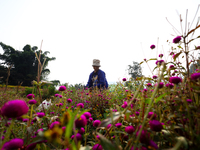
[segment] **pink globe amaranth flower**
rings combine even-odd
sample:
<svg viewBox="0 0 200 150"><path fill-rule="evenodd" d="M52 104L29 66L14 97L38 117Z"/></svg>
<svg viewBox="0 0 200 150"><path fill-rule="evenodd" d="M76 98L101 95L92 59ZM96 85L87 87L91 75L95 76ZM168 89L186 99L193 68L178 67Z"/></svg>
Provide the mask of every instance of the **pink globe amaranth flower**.
<svg viewBox="0 0 200 150"><path fill-rule="evenodd" d="M149 133L145 130L142 130L141 135L139 141L140 139L140 142L148 145L150 141ZM137 131L136 136L140 135L139 134L139 129L138 132Z"/></svg>
<svg viewBox="0 0 200 150"><path fill-rule="evenodd" d="M151 118L152 117L152 119L155 119L157 116L154 112L149 112L147 118ZM152 116L153 116L153 117Z"/></svg>
<svg viewBox="0 0 200 150"><path fill-rule="evenodd" d="M28 94L27 97L28 99L32 99L36 97L35 96L34 94Z"/></svg>
<svg viewBox="0 0 200 150"><path fill-rule="evenodd" d="M111 111L116 112L117 112L117 109L114 109Z"/></svg>
<svg viewBox="0 0 200 150"><path fill-rule="evenodd" d="M170 52L170 55L173 55L174 53L175 52Z"/></svg>
<svg viewBox="0 0 200 150"><path fill-rule="evenodd" d="M93 118L91 117L88 119L91 123L93 120Z"/></svg>
<svg viewBox="0 0 200 150"><path fill-rule="evenodd" d="M118 128L120 128L122 125L122 123L117 123L114 125Z"/></svg>
<svg viewBox="0 0 200 150"><path fill-rule="evenodd" d="M59 106L63 106L63 103L59 103Z"/></svg>
<svg viewBox="0 0 200 150"><path fill-rule="evenodd" d="M59 94L59 98L62 98L64 96L60 95Z"/></svg>
<svg viewBox="0 0 200 150"><path fill-rule="evenodd" d="M82 127L81 127L78 132L78 133L83 134L85 133L85 129Z"/></svg>
<svg viewBox="0 0 200 150"><path fill-rule="evenodd" d="M191 76L192 81L193 80L198 80L196 79L200 78L200 73L193 73Z"/></svg>
<svg viewBox="0 0 200 150"><path fill-rule="evenodd" d="M87 126L87 120L85 116L83 115L82 115L77 119L75 120L75 124L76 128L80 128L85 126L86 124Z"/></svg>
<svg viewBox="0 0 200 150"><path fill-rule="evenodd" d="M13 139L7 142L3 145L2 150L10 150L17 149L22 147L24 143L23 139L22 139L17 138Z"/></svg>
<svg viewBox="0 0 200 150"><path fill-rule="evenodd" d="M100 136L98 135L96 135L96 137L99 141L100 140Z"/></svg>
<svg viewBox="0 0 200 150"><path fill-rule="evenodd" d="M88 119L91 117L91 113L90 112L86 112L82 114Z"/></svg>
<svg viewBox="0 0 200 150"><path fill-rule="evenodd" d="M170 65L169 67L170 69L174 68L174 65Z"/></svg>
<svg viewBox="0 0 200 150"><path fill-rule="evenodd" d="M109 129L112 125L113 124L108 124L106 128Z"/></svg>
<svg viewBox="0 0 200 150"><path fill-rule="evenodd" d="M60 124L60 122L56 121L54 122L50 125L50 129L52 129L56 126L59 126Z"/></svg>
<svg viewBox="0 0 200 150"><path fill-rule="evenodd" d="M45 116L45 113L43 112L38 112L37 115L40 119L41 118Z"/></svg>
<svg viewBox="0 0 200 150"><path fill-rule="evenodd" d="M149 87L153 85L151 83L147 83L148 88Z"/></svg>
<svg viewBox="0 0 200 150"><path fill-rule="evenodd" d="M84 104L83 103L79 103L78 105L77 103L77 107L84 108Z"/></svg>
<svg viewBox="0 0 200 150"><path fill-rule="evenodd" d="M170 84L171 83L177 84L183 81L182 80L181 78L176 76L177 77L170 77L169 80Z"/></svg>
<svg viewBox="0 0 200 150"><path fill-rule="evenodd" d="M29 102L27 103L32 104L36 104L37 102L37 101L33 99L34 100L29 100Z"/></svg>
<svg viewBox="0 0 200 150"><path fill-rule="evenodd" d="M160 82L158 88L163 88L164 84L163 82ZM154 85L157 86L157 83Z"/></svg>
<svg viewBox="0 0 200 150"><path fill-rule="evenodd" d="M58 97L59 95L60 94L55 94L55 97Z"/></svg>
<svg viewBox="0 0 200 150"><path fill-rule="evenodd" d="M163 128L162 124L157 120L150 120L149 123L151 130L156 132L160 132Z"/></svg>
<svg viewBox="0 0 200 150"><path fill-rule="evenodd" d="M76 139L77 141L81 141L82 139L82 135L79 133L76 134ZM73 135L72 134L71 139L74 139L75 135Z"/></svg>
<svg viewBox="0 0 200 150"><path fill-rule="evenodd" d="M174 86L174 84L172 83L168 83L164 86L171 88L175 87Z"/></svg>
<svg viewBox="0 0 200 150"><path fill-rule="evenodd" d="M124 104L120 107L125 108L129 105L128 104L125 100L124 103Z"/></svg>
<svg viewBox="0 0 200 150"><path fill-rule="evenodd" d="M93 150L103 150L103 147L99 144L95 144L92 149Z"/></svg>
<svg viewBox="0 0 200 150"><path fill-rule="evenodd" d="M175 44L180 42L181 40L181 36L177 36L177 37L173 39L173 43L175 43Z"/></svg>
<svg viewBox="0 0 200 150"><path fill-rule="evenodd" d="M72 102L72 99L67 99L67 102L70 103Z"/></svg>
<svg viewBox="0 0 200 150"><path fill-rule="evenodd" d="M155 64L157 65L161 65L164 61L165 60L157 60Z"/></svg>
<svg viewBox="0 0 200 150"><path fill-rule="evenodd" d="M93 123L94 128L95 127L98 127L101 123L101 121L99 120L95 120Z"/></svg>
<svg viewBox="0 0 200 150"><path fill-rule="evenodd" d="M189 103L191 103L193 101L190 99L185 100Z"/></svg>
<svg viewBox="0 0 200 150"><path fill-rule="evenodd" d="M139 116L140 112L136 111L135 115L136 114L138 116Z"/></svg>
<svg viewBox="0 0 200 150"><path fill-rule="evenodd" d="M143 89L143 92L147 92L148 90L147 89Z"/></svg>
<svg viewBox="0 0 200 150"><path fill-rule="evenodd" d="M160 56L162 59L163 55L164 54L159 54L159 58Z"/></svg>
<svg viewBox="0 0 200 150"><path fill-rule="evenodd" d="M64 86L60 86L58 90L59 91L65 91L66 89L66 87Z"/></svg>
<svg viewBox="0 0 200 150"><path fill-rule="evenodd" d="M28 119L26 117L24 120L23 118L23 122L28 122Z"/></svg>
<svg viewBox="0 0 200 150"><path fill-rule="evenodd" d="M126 81L126 78L123 78L122 81Z"/></svg>
<svg viewBox="0 0 200 150"><path fill-rule="evenodd" d="M155 45L151 45L150 48L153 49L155 48Z"/></svg>
<svg viewBox="0 0 200 150"><path fill-rule="evenodd" d="M146 58L143 60L146 61Z"/></svg>
<svg viewBox="0 0 200 150"><path fill-rule="evenodd" d="M150 140L149 145L150 146L156 149L158 149L158 147L156 143L154 141Z"/></svg>
<svg viewBox="0 0 200 150"><path fill-rule="evenodd" d="M54 114L56 112L50 112L50 114Z"/></svg>
<svg viewBox="0 0 200 150"><path fill-rule="evenodd" d="M154 74L152 78L154 79L157 79L157 76L155 75Z"/></svg>
<svg viewBox="0 0 200 150"><path fill-rule="evenodd" d="M1 113L4 117L5 116L9 118L16 118L21 116L27 113L28 113L29 108L26 103L25 101L21 100L13 100L11 101L7 101L9 102L5 103L1 109Z"/></svg>
<svg viewBox="0 0 200 150"><path fill-rule="evenodd" d="M129 133L127 134L132 134L135 130L133 126L129 126L125 127L125 132Z"/></svg>

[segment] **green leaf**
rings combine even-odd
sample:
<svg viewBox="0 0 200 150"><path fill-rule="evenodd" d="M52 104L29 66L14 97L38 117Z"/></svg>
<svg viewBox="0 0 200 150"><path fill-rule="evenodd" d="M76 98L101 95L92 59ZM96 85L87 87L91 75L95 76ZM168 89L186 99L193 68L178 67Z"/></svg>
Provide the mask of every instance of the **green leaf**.
<svg viewBox="0 0 200 150"><path fill-rule="evenodd" d="M180 52L176 54L175 55L173 58L175 61L176 59L182 52L183 51Z"/></svg>
<svg viewBox="0 0 200 150"><path fill-rule="evenodd" d="M145 62L143 61L139 63L140 65Z"/></svg>
<svg viewBox="0 0 200 150"><path fill-rule="evenodd" d="M148 104L150 104L151 100L150 98L146 99L145 98L145 103Z"/></svg>
<svg viewBox="0 0 200 150"><path fill-rule="evenodd" d="M165 93L161 95L155 100L155 103L157 103L166 95L168 94L166 93Z"/></svg>
<svg viewBox="0 0 200 150"><path fill-rule="evenodd" d="M150 58L152 59L148 59L151 60L157 60L157 58Z"/></svg>

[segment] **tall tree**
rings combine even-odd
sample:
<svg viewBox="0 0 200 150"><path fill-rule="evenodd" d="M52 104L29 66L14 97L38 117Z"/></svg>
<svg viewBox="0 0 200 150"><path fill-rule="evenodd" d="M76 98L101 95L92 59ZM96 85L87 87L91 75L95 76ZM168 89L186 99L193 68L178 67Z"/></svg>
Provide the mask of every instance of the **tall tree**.
<svg viewBox="0 0 200 150"><path fill-rule="evenodd" d="M137 77L141 77L142 75L142 69L139 63L134 61L133 60L133 65L128 65L129 69L128 67L128 74L131 75L132 78L136 79Z"/></svg>
<svg viewBox="0 0 200 150"><path fill-rule="evenodd" d="M31 86L31 81L36 80L37 73L38 67L38 61L36 57L36 54L39 54L39 51L40 51L36 46L32 47L29 45L24 46L23 51L16 50L10 46L7 45L1 42L0 43L0 44L4 52L3 54L0 54L0 60L2 60L2 62L0 65L8 68L10 65L14 65L13 66L11 69L10 75L9 84L16 85L19 83L17 82L23 82L23 85ZM44 64L41 76L42 76L41 79L47 76L50 72L50 71L47 67L49 62L56 59L55 57L49 57L46 55L50 52L47 51L43 52L41 51L41 58L40 60L42 64Z"/></svg>

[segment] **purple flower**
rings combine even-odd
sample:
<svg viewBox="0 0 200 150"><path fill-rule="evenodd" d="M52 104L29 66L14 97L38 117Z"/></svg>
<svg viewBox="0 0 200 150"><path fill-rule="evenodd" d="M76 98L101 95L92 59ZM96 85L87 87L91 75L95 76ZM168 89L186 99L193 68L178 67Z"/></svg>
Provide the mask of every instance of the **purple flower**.
<svg viewBox="0 0 200 150"><path fill-rule="evenodd" d="M116 112L117 112L117 109L114 109L111 111Z"/></svg>
<svg viewBox="0 0 200 150"><path fill-rule="evenodd" d="M79 103L78 105L77 103L77 107L84 108L84 104L83 103Z"/></svg>
<svg viewBox="0 0 200 150"><path fill-rule="evenodd" d="M154 74L152 78L154 79L157 79L157 76L155 75Z"/></svg>
<svg viewBox="0 0 200 150"><path fill-rule="evenodd" d="M185 100L189 103L191 103L193 101L190 99Z"/></svg>
<svg viewBox="0 0 200 150"><path fill-rule="evenodd" d="M55 94L55 97L58 97L59 95L60 94Z"/></svg>
<svg viewBox="0 0 200 150"><path fill-rule="evenodd" d="M91 113L90 112L86 112L82 114L88 119L91 117Z"/></svg>
<svg viewBox="0 0 200 150"><path fill-rule="evenodd" d="M78 133L83 134L85 133L85 129L82 127L81 127L78 132Z"/></svg>
<svg viewBox="0 0 200 150"><path fill-rule="evenodd" d="M63 104L63 103L59 103L59 107L64 105Z"/></svg>
<svg viewBox="0 0 200 150"><path fill-rule="evenodd" d="M128 104L125 100L124 103L124 104L120 107L125 108L129 105L126 104Z"/></svg>
<svg viewBox="0 0 200 150"><path fill-rule="evenodd" d="M83 126L87 125L87 120L85 116L83 115L82 115L77 119L75 121L75 126L78 128L85 127Z"/></svg>
<svg viewBox="0 0 200 150"><path fill-rule="evenodd" d="M36 97L35 96L34 94L28 94L27 97L28 99L32 99Z"/></svg>
<svg viewBox="0 0 200 150"><path fill-rule="evenodd" d="M157 60L155 64L157 65L161 65L164 61L165 60Z"/></svg>
<svg viewBox="0 0 200 150"><path fill-rule="evenodd" d="M114 125L118 128L120 128L122 125L122 123L117 123Z"/></svg>
<svg viewBox="0 0 200 150"><path fill-rule="evenodd" d="M22 147L24 143L22 139L16 138L14 139L13 139L9 141L4 144L2 149L5 150L17 149Z"/></svg>
<svg viewBox="0 0 200 150"><path fill-rule="evenodd" d="M170 55L173 55L174 53L175 52L170 52Z"/></svg>
<svg viewBox="0 0 200 150"><path fill-rule="evenodd" d="M26 117L24 120L23 118L23 122L28 122L28 119Z"/></svg>
<svg viewBox="0 0 200 150"><path fill-rule="evenodd" d="M140 142L145 144L149 144L150 141L148 132L146 130L142 130L140 138ZM139 134L139 130L136 134L137 137Z"/></svg>
<svg viewBox="0 0 200 150"><path fill-rule="evenodd" d="M93 150L103 150L103 147L99 144L95 144L92 149Z"/></svg>
<svg viewBox="0 0 200 150"><path fill-rule="evenodd" d="M50 114L54 114L56 112L50 112Z"/></svg>
<svg viewBox="0 0 200 150"><path fill-rule="evenodd" d="M174 65L170 65L169 67L170 69L174 68Z"/></svg>
<svg viewBox="0 0 200 150"><path fill-rule="evenodd" d="M50 125L50 129L53 129L55 125L56 126L59 126L60 124L60 122L56 121L54 122Z"/></svg>
<svg viewBox="0 0 200 150"><path fill-rule="evenodd" d="M106 128L109 129L112 125L113 124L108 124Z"/></svg>
<svg viewBox="0 0 200 150"><path fill-rule="evenodd" d="M171 88L175 87L174 86L174 84L172 83L168 83L164 86Z"/></svg>
<svg viewBox="0 0 200 150"><path fill-rule="evenodd" d="M137 110L135 114L138 116L140 115L138 114L140 114Z"/></svg>
<svg viewBox="0 0 200 150"><path fill-rule="evenodd" d="M77 133L76 136L77 141L81 141L82 139L82 135L79 133ZM75 135L73 135L72 134L71 139L74 139Z"/></svg>
<svg viewBox="0 0 200 150"><path fill-rule="evenodd" d="M151 130L156 132L160 132L163 128L162 124L158 121L156 120L153 120L149 121L149 123Z"/></svg>
<svg viewBox="0 0 200 150"><path fill-rule="evenodd" d="M151 118L152 117L152 119L155 119L157 116L154 112L149 112L147 118ZM153 117L152 116L153 116Z"/></svg>
<svg viewBox="0 0 200 150"><path fill-rule="evenodd" d="M177 36L177 37L173 39L173 43L175 43L175 44L180 42L181 38L181 36Z"/></svg>
<svg viewBox="0 0 200 150"><path fill-rule="evenodd" d="M160 82L158 88L163 88L164 84L163 82ZM157 86L157 83L154 85Z"/></svg>
<svg viewBox="0 0 200 150"><path fill-rule="evenodd" d="M41 118L46 115L45 114L44 112L38 112L37 115L40 119Z"/></svg>
<svg viewBox="0 0 200 150"><path fill-rule="evenodd" d="M155 48L155 45L151 45L150 48L153 49Z"/></svg>
<svg viewBox="0 0 200 150"><path fill-rule="evenodd" d="M91 123L93 120L93 118L91 117L88 119Z"/></svg>
<svg viewBox="0 0 200 150"><path fill-rule="evenodd" d="M147 92L147 89L143 89L143 92Z"/></svg>
<svg viewBox="0 0 200 150"><path fill-rule="evenodd" d="M132 134L135 130L133 126L129 126L125 127L125 132L129 133L127 134Z"/></svg>
<svg viewBox="0 0 200 150"><path fill-rule="evenodd" d="M21 100L13 100L11 101L7 101L9 102L5 103L1 109L1 113L2 115L7 117L10 118L16 118L21 116L27 113L29 109L29 108L26 103L25 101Z"/></svg>
<svg viewBox="0 0 200 150"><path fill-rule="evenodd" d="M153 85L151 83L147 83L148 88L149 87Z"/></svg>
<svg viewBox="0 0 200 150"><path fill-rule="evenodd" d="M159 58L160 56L162 59L163 55L164 54L159 54Z"/></svg>
<svg viewBox="0 0 200 150"><path fill-rule="evenodd" d="M149 145L155 149L158 149L158 147L156 143L154 141L150 140Z"/></svg>
<svg viewBox="0 0 200 150"><path fill-rule="evenodd" d="M192 81L193 80L198 80L196 79L200 78L200 73L193 73L191 76Z"/></svg>
<svg viewBox="0 0 200 150"><path fill-rule="evenodd" d="M59 94L59 98L62 98L64 96L60 95Z"/></svg>
<svg viewBox="0 0 200 150"><path fill-rule="evenodd" d="M60 86L58 90L59 91L65 91L66 89L66 87L64 86Z"/></svg>
<svg viewBox="0 0 200 150"><path fill-rule="evenodd" d="M146 58L143 60L146 61Z"/></svg>
<svg viewBox="0 0 200 150"><path fill-rule="evenodd" d="M124 81L126 81L126 78L121 79Z"/></svg>
<svg viewBox="0 0 200 150"><path fill-rule="evenodd" d="M67 102L70 103L72 102L72 99L67 99Z"/></svg>
<svg viewBox="0 0 200 150"><path fill-rule="evenodd" d="M32 104L36 104L37 102L37 101L33 99L34 100L29 100L29 102L27 103Z"/></svg>
<svg viewBox="0 0 200 150"><path fill-rule="evenodd" d="M98 127L101 123L101 121L99 120L95 120L93 123L94 128L95 127Z"/></svg>
<svg viewBox="0 0 200 150"><path fill-rule="evenodd" d="M171 83L177 84L183 81L182 80L181 78L176 76L177 77L170 77L169 80L170 84Z"/></svg>

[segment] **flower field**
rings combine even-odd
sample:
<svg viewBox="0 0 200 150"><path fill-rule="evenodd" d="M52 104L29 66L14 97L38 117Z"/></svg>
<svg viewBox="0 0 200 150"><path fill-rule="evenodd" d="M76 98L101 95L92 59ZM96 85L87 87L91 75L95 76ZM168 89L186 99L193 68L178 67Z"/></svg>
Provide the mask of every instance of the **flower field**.
<svg viewBox="0 0 200 150"><path fill-rule="evenodd" d="M43 102L40 92L41 83L34 81L33 85L38 91L37 95L30 93L25 97L21 97L14 92L10 91L6 93L0 92L1 107L0 114L0 148L4 150L16 149L27 150L39 149L44 150L54 149L73 150L153 150L161 149L166 150L195 150L200 149L200 68L200 60L193 55L192 51L199 52L200 46L196 46L190 50L189 45L195 39L200 38L200 36L191 39L189 36L199 29L200 25L198 25L186 33L171 40L174 45L171 51L168 55L172 61L163 60L163 54L159 54L159 59L145 59L140 63L148 63L150 61L155 61L154 72L152 77L139 77L135 79L129 79L123 78L121 81L105 90L95 89L91 91L87 88L75 89L71 90L62 85L59 87L58 91L55 95ZM185 65L179 62L180 53L185 55ZM149 50L154 50L157 45L151 45ZM193 70L189 69L191 64L196 65Z"/></svg>

